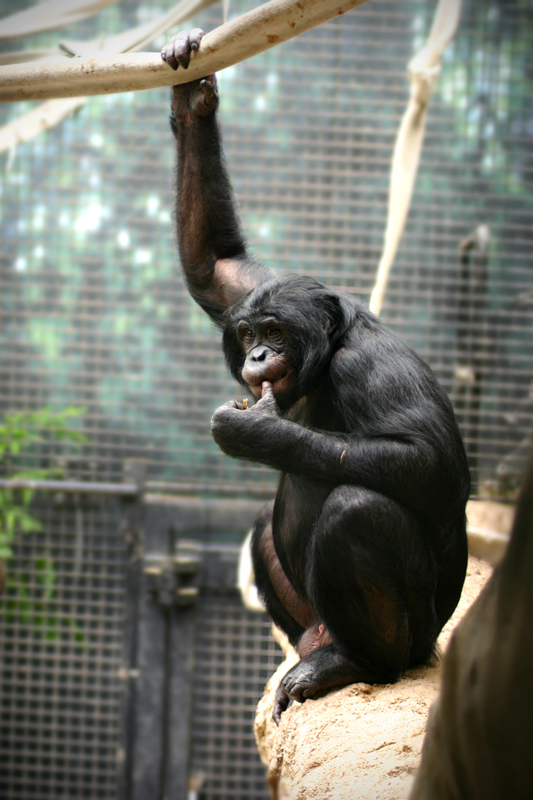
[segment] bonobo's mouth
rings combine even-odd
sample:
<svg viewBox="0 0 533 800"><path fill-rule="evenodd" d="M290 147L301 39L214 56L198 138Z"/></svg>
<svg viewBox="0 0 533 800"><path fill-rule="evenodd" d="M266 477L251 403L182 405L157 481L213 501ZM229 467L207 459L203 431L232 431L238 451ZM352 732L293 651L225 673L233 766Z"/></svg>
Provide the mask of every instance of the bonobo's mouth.
<svg viewBox="0 0 533 800"><path fill-rule="evenodd" d="M263 377L260 383L249 384L250 391L259 400L262 396L262 386L264 382L270 383L274 395L282 394L289 388L292 383L292 379L294 370L290 368L278 378L274 379L267 376Z"/></svg>

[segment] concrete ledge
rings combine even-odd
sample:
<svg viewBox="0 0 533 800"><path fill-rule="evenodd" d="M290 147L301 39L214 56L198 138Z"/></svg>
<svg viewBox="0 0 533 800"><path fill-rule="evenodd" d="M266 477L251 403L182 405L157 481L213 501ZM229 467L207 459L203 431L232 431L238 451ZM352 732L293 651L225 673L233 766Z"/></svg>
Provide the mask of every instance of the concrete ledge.
<svg viewBox="0 0 533 800"><path fill-rule="evenodd" d="M275 693L280 680L297 658L293 651L270 680L258 706L255 725L256 741L263 762L268 769L268 780L272 798L276 800L402 800L408 798L419 762L429 709L440 689L440 664L409 671L397 684L382 686L354 684L301 704L295 703L283 714L279 729L271 719ZM492 573L491 565L471 556L464 589L458 608L439 638L439 648L444 649L453 630L482 589Z"/></svg>
<svg viewBox="0 0 533 800"><path fill-rule="evenodd" d="M472 555L487 561L494 566L500 561L507 547L514 517L515 505L484 500L470 501L467 505L467 511L469 551Z"/></svg>

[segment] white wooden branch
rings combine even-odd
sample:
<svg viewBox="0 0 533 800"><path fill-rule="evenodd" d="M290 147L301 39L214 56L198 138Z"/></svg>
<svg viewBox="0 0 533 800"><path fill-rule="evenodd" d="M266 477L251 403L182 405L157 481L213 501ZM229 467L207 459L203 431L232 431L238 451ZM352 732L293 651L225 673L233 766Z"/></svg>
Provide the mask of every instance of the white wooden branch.
<svg viewBox="0 0 533 800"><path fill-rule="evenodd" d="M0 101L41 100L63 97L114 93L161 87L191 81L228 67L281 43L369 1L367 0L272 0L267 3L233 20L206 34L198 51L194 53L188 70L179 69L175 72L154 53L125 54L91 59L73 59L60 63L39 62L35 64L13 65L0 67Z"/></svg>
<svg viewBox="0 0 533 800"><path fill-rule="evenodd" d="M99 50L103 50L101 55L140 50L160 34L183 22L191 15L213 4L217 0L181 0L164 14L148 22L114 36L81 42L62 42L61 46L69 50L72 55L97 55ZM28 141L42 132L53 127L85 104L87 97L68 97L44 101L36 108L0 128L0 152L10 150L13 155L17 144ZM58 60L69 58L64 54L60 57L59 50L55 53L51 51L44 51L44 56L50 59L50 54ZM24 50L19 59L7 60L7 64L20 63L34 59L24 57Z"/></svg>
<svg viewBox="0 0 533 800"><path fill-rule="evenodd" d="M53 127L83 106L87 99L83 97L75 97L67 99L47 101L8 124L0 128L0 152L13 148L17 145L30 140L40 133Z"/></svg>
<svg viewBox="0 0 533 800"><path fill-rule="evenodd" d="M44 31L63 27L95 14L104 8L116 2L116 0L43 0L45 1L0 19L0 39L8 39L21 37Z"/></svg>

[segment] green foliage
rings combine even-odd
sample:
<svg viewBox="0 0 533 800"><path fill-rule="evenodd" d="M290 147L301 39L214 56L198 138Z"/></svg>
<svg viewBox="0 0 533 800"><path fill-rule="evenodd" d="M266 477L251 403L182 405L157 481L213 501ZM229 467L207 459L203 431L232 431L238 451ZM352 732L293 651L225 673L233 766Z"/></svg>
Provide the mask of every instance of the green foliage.
<svg viewBox="0 0 533 800"><path fill-rule="evenodd" d="M62 627L79 643L86 641L83 632L79 627L70 617L63 615L58 615L53 612L53 603L57 578L53 560L44 556L36 559L31 575L23 572L17 574L15 581L10 582L7 596L4 602L5 619L9 622L17 621L25 625L36 634L43 635L49 641L56 641Z"/></svg>
<svg viewBox="0 0 533 800"><path fill-rule="evenodd" d="M76 417L83 413L83 409L71 407L58 413L46 408L35 411L24 411L4 414L4 423L0 426L0 463L3 473L13 480L24 481L51 478L54 474L53 470L29 470L17 471L13 468L17 458L36 444L47 440L63 441L67 440L77 444L87 441L86 437L69 427L69 423ZM7 561L13 556L12 545L18 535L41 530L41 523L30 514L29 508L35 492L30 488L16 489L6 488L0 490L0 559Z"/></svg>
<svg viewBox="0 0 533 800"><path fill-rule="evenodd" d="M70 427L73 419L84 413L84 409L71 407L59 412L45 408L35 411L5 413L3 422L0 426L0 464L3 474L11 480L24 482L61 477L56 469L16 469L17 462L36 445L48 441L65 441L78 445L87 441L86 437ZM33 579L26 573L16 573L8 577L7 595L0 607L7 620L17 619L37 632L45 632L46 639L56 639L60 625L69 628L77 641L83 641L83 634L69 617L55 615L48 607L53 599L57 577L52 559L43 555L34 561ZM42 530L42 522L31 514L30 508L35 492L31 487L0 488L0 560L7 562L13 557L13 544L20 535Z"/></svg>
<svg viewBox="0 0 533 800"><path fill-rule="evenodd" d="M86 437L69 427L70 421L84 413L82 408L70 407L60 412L56 412L46 408L35 411L27 411L4 413L4 424L0 426L0 461L7 456L13 457L20 454L23 448L28 448L31 444L44 441L47 436L56 440L68 440L79 443L87 441Z"/></svg>

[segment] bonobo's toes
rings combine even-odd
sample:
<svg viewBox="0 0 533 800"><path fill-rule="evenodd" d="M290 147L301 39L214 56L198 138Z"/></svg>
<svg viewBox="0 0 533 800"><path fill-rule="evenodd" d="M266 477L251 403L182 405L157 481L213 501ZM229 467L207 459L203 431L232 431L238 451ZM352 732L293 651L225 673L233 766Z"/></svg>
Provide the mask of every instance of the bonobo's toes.
<svg viewBox="0 0 533 800"><path fill-rule="evenodd" d="M313 696L319 687L316 684L314 678L314 671L304 659L296 664L283 678L277 691L276 696L273 713L273 719L278 725L282 714L290 705L295 700L302 703L309 697Z"/></svg>
<svg viewBox="0 0 533 800"><path fill-rule="evenodd" d="M291 705L292 701L288 693L285 689L282 682L279 687L276 696L272 716L276 724L279 725L282 713Z"/></svg>
<svg viewBox="0 0 533 800"><path fill-rule="evenodd" d="M191 32L183 31L178 32L161 50L161 57L172 69L177 70L180 65L184 70L189 67L191 52L197 50L203 37L204 33L201 29L195 28Z"/></svg>

